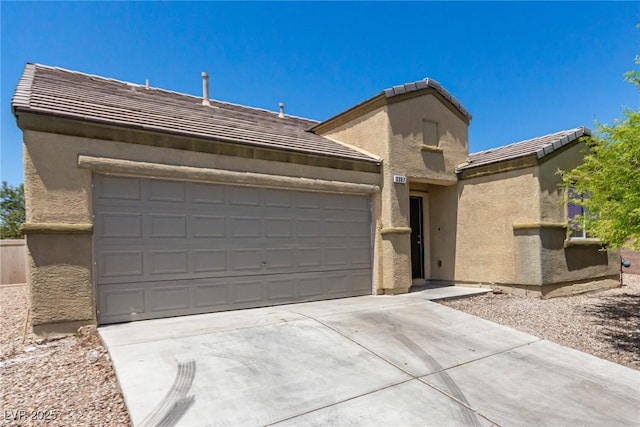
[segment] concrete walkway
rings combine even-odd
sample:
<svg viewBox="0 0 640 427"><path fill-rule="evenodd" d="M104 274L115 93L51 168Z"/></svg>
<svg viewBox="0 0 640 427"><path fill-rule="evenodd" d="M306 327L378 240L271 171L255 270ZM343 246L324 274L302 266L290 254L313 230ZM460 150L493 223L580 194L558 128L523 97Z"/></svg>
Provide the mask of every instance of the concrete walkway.
<svg viewBox="0 0 640 427"><path fill-rule="evenodd" d="M424 291L400 296L371 296L131 323L101 327L100 332L108 347L134 424L138 426L174 425L195 426L343 426L407 426L416 425L523 426L562 425L625 426L640 425L640 372L617 365L428 301Z"/></svg>
<svg viewBox="0 0 640 427"><path fill-rule="evenodd" d="M492 289L487 288L446 285L428 284L420 286L413 286L411 289L411 296L433 301L462 298L489 293Z"/></svg>

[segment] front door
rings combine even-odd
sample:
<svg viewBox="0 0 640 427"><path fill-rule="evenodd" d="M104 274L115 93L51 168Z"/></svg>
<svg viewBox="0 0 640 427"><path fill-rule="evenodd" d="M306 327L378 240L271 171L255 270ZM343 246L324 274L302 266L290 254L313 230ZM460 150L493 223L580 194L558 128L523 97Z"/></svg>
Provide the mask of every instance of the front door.
<svg viewBox="0 0 640 427"><path fill-rule="evenodd" d="M410 198L410 217L411 239L411 252L412 274L412 278L424 278L424 261L423 238L423 226L422 197L412 196Z"/></svg>

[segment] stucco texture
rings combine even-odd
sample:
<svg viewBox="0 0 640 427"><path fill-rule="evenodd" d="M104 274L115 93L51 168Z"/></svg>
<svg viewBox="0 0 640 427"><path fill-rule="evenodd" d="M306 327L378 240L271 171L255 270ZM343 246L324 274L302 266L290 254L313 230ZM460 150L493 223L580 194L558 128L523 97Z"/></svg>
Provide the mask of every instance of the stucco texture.
<svg viewBox="0 0 640 427"><path fill-rule="evenodd" d="M388 99L376 98L371 104L362 106L359 115L357 107L335 121L336 125L320 128L324 136L358 147L383 159L380 199L374 210L376 229L374 263L374 285L378 293L392 294L407 292L412 283L411 264L411 247L409 222L410 192L416 190L428 193L427 211L424 227L432 238L425 242L428 246L425 270L431 280L453 280L454 276L456 236L456 183L455 166L466 159L468 152L468 122L464 120L431 91ZM392 183L394 174L407 177L407 184Z"/></svg>
<svg viewBox="0 0 640 427"><path fill-rule="evenodd" d="M566 240L565 230L551 228L544 229L540 236L542 249L541 253L542 281L545 284L590 280L594 278L617 276L620 272L619 250L603 250L602 246L596 242L582 241L576 239ZM584 142L580 142L567 147L556 155L541 163L539 167L540 193L540 221L544 223L567 222L566 195L561 185L561 177L558 170L570 170L582 163L586 148Z"/></svg>
<svg viewBox="0 0 640 427"><path fill-rule="evenodd" d="M619 271L619 256L617 251L604 250L597 241L568 239L566 201L564 189L560 186L561 178L557 170L570 170L581 162L585 143L575 143L544 157L534 166L483 175L461 180L459 184L458 232L455 279L460 281L514 285L540 296L552 296L583 291L599 287L610 287ZM496 171L502 170L496 166Z"/></svg>
<svg viewBox="0 0 640 427"><path fill-rule="evenodd" d="M459 193L457 243L455 279L460 281L481 282L514 283L520 269L538 265L536 252L515 253L513 222L539 222L539 187L535 168L526 168L492 175L484 176L461 181L458 189ZM532 284L537 281L538 277L530 277Z"/></svg>
<svg viewBox="0 0 640 427"><path fill-rule="evenodd" d="M31 321L34 327L45 324L83 321L87 323L95 323L95 302L92 272L92 240L91 235L31 235L27 236L28 260L28 279L30 287L31 307Z"/></svg>
<svg viewBox="0 0 640 427"><path fill-rule="evenodd" d="M414 180L449 185L456 183L455 166L466 160L468 153L468 124L447 108L435 95L429 94L424 96L414 97L389 104L388 109L390 128L389 153L388 162L391 167L391 174L404 175ZM424 135L424 121L428 121L434 129L429 135ZM423 149L423 146L434 148L439 150Z"/></svg>

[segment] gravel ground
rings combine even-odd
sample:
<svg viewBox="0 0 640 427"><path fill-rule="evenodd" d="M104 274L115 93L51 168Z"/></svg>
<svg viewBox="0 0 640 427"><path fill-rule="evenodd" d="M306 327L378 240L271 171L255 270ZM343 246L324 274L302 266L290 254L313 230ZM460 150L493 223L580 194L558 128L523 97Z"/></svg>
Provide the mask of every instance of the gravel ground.
<svg viewBox="0 0 640 427"><path fill-rule="evenodd" d="M640 275L623 274L623 287L614 289L546 300L491 293L485 295L456 300L442 301L442 304L491 321L561 344L640 371Z"/></svg>
<svg viewBox="0 0 640 427"><path fill-rule="evenodd" d="M93 327L83 328L76 336L50 341L37 340L31 333L24 336L28 303L26 285L0 286L0 386L2 402L0 425L103 426L131 426L128 413L107 353ZM640 275L624 275L625 286L617 289L546 300L527 298L504 294L493 294L441 302L445 305L635 369L640 370Z"/></svg>
<svg viewBox="0 0 640 427"><path fill-rule="evenodd" d="M94 327L83 327L76 336L51 341L39 340L31 334L24 335L28 304L27 287L23 285L0 286L0 389L1 399L0 426L13 426L43 425L52 426L131 426L128 413L106 350L103 346Z"/></svg>

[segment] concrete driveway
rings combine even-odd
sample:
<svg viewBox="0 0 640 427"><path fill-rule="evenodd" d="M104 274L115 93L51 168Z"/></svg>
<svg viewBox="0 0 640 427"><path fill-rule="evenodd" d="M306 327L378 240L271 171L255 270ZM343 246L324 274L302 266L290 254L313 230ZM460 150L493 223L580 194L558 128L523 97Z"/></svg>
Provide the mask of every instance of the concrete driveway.
<svg viewBox="0 0 640 427"><path fill-rule="evenodd" d="M133 421L136 426L176 425L193 426L362 426L459 425L482 426L566 425L621 426L640 425L640 372L528 335L428 301L425 295L419 293L393 297L371 296L140 322L102 327L99 331L107 345Z"/></svg>

